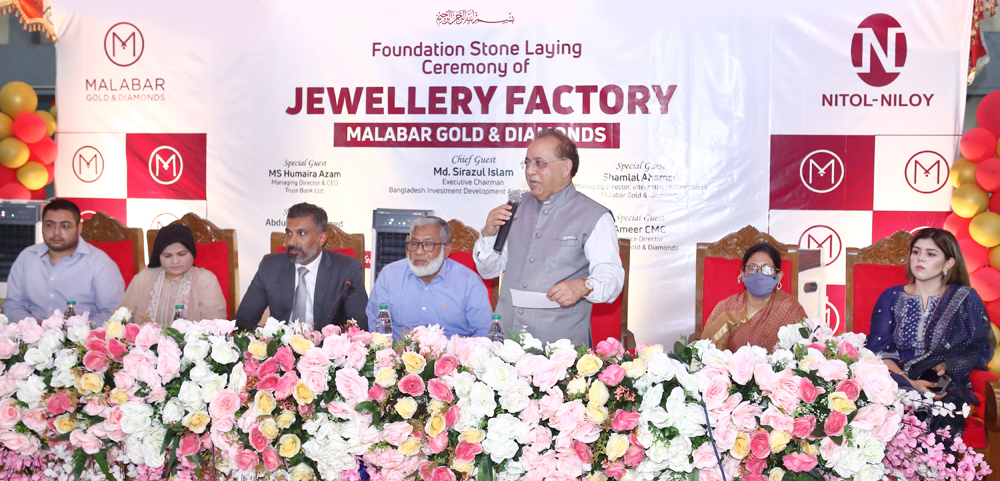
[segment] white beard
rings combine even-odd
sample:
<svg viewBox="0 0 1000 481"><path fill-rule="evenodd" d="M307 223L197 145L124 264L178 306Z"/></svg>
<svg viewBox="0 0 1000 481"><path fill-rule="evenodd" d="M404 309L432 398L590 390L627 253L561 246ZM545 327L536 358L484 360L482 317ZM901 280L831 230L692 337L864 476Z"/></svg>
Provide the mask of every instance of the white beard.
<svg viewBox="0 0 1000 481"><path fill-rule="evenodd" d="M407 260L412 273L417 277L421 278L435 274L439 271L442 266L445 259L444 256L444 249L442 248L437 258L433 259L425 266L415 266L411 258L407 257Z"/></svg>

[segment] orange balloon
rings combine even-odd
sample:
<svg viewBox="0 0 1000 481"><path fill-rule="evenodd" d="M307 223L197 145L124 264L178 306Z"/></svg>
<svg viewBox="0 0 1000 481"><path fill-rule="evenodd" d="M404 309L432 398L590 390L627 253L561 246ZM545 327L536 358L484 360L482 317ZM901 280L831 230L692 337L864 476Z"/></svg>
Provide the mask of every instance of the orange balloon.
<svg viewBox="0 0 1000 481"><path fill-rule="evenodd" d="M16 138L10 137L0 141L0 165L14 169L21 167L27 162L30 155L29 149L26 144Z"/></svg>
<svg viewBox="0 0 1000 481"><path fill-rule="evenodd" d="M962 217L969 218L974 217L978 214L986 211L990 199L989 194L974 182L960 185L953 193L951 201L952 210L958 215Z"/></svg>
<svg viewBox="0 0 1000 481"><path fill-rule="evenodd" d="M37 162L28 162L17 170L17 176L20 183L30 190L35 190L40 189L46 186L49 179L49 175L45 166Z"/></svg>
<svg viewBox="0 0 1000 481"><path fill-rule="evenodd" d="M13 120L8 116L6 114L0 113L0 140L13 136L12 128Z"/></svg>
<svg viewBox="0 0 1000 481"><path fill-rule="evenodd" d="M23 82L17 81L12 81L0 88L0 111L15 119L21 114L34 112L37 109L38 101L37 95L31 86Z"/></svg>
<svg viewBox="0 0 1000 481"><path fill-rule="evenodd" d="M976 181L975 173L978 164L969 161L964 158L960 157L954 163L951 168L950 175L950 180L952 184L956 188L964 184Z"/></svg>

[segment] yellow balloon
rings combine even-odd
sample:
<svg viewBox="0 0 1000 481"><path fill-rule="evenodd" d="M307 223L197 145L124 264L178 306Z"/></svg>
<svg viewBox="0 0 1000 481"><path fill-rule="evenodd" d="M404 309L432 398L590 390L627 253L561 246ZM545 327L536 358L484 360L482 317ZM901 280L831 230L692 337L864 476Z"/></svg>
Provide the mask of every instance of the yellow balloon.
<svg viewBox="0 0 1000 481"><path fill-rule="evenodd" d="M31 86L23 82L16 81L12 81L0 88L0 111L15 119L21 114L34 112L37 108L38 100L36 93Z"/></svg>
<svg viewBox="0 0 1000 481"><path fill-rule="evenodd" d="M964 184L971 183L975 183L975 171L978 164L969 161L962 157L959 157L952 166L949 177L953 187L958 187Z"/></svg>
<svg viewBox="0 0 1000 481"><path fill-rule="evenodd" d="M49 113L54 117L52 118L57 119L57 107L58 106L54 105L49 109Z"/></svg>
<svg viewBox="0 0 1000 481"><path fill-rule="evenodd" d="M995 350L994 355L988 366L989 371L995 375L1000 376L1000 350ZM1000 339L1000 330L996 325L991 323L991 327L994 341Z"/></svg>
<svg viewBox="0 0 1000 481"><path fill-rule="evenodd" d="M969 229L972 239L981 245L989 248L1000 245L1000 214L988 211L976 215L971 222Z"/></svg>
<svg viewBox="0 0 1000 481"><path fill-rule="evenodd" d="M50 137L56 132L57 128L56 120L50 113L43 110L37 110L35 113L41 117L46 123L46 132L45 136Z"/></svg>
<svg viewBox="0 0 1000 481"><path fill-rule="evenodd" d="M0 141L0 165L14 169L21 167L27 162L30 154L29 149L26 144L16 138L10 137Z"/></svg>
<svg viewBox="0 0 1000 481"><path fill-rule="evenodd" d="M24 186L30 190L35 190L43 188L48 182L48 172L44 165L32 161L26 163L17 170L17 178Z"/></svg>
<svg viewBox="0 0 1000 481"><path fill-rule="evenodd" d="M989 202L989 194L974 182L960 185L953 193L951 200L952 210L959 216L965 218L971 218L987 210Z"/></svg>
<svg viewBox="0 0 1000 481"><path fill-rule="evenodd" d="M7 114L0 113L0 140L11 137L12 135L12 127L13 119L6 115Z"/></svg>

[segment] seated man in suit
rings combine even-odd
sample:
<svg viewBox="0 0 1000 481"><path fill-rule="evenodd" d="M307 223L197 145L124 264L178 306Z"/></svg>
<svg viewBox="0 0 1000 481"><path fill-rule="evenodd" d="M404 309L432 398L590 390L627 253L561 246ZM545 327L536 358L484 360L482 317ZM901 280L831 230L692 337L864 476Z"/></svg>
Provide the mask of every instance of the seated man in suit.
<svg viewBox="0 0 1000 481"><path fill-rule="evenodd" d="M471 337L486 337L490 325L492 313L485 284L477 273L457 262L448 258L451 252L451 228L443 219L431 216L424 216L411 223L410 238L407 244L407 258L389 264L380 271L367 306L367 316L373 320L378 313L380 304L388 304L394 325L393 337L398 340L406 330L422 325L439 324L449 337L454 334Z"/></svg>
<svg viewBox="0 0 1000 481"><path fill-rule="evenodd" d="M355 258L323 249L327 239L327 214L321 207L307 203L293 205L288 211L285 232L286 252L266 255L260 263L257 271L243 298L236 315L237 327L243 330L254 330L265 310L269 307L271 316L282 321L299 320L319 331L328 324L343 325L350 319L354 319L360 329L367 330L367 318L364 311L367 297L363 281L363 268Z"/></svg>

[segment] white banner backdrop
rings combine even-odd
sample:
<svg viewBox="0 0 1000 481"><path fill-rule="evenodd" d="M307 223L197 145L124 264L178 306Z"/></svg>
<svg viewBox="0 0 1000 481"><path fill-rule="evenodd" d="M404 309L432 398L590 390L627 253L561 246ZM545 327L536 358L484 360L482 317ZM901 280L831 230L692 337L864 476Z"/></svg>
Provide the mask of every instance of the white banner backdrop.
<svg viewBox="0 0 1000 481"><path fill-rule="evenodd" d="M534 127L566 126L582 146L577 188L614 211L620 236L632 239L629 323L641 342L669 342L694 330L695 247L750 224L768 231L770 208L778 240L796 244L814 224L854 230L840 239L867 246L878 210L948 211L949 186L929 194L913 193L904 176L914 143L898 139L910 135L951 164L963 116L971 1L846 1L835 5L802 5L798 2L651 2L630 5L602 2L394 2L369 4L336 2L174 2L153 8L132 2L60 1L52 5L58 41L59 158L56 164L57 195L76 199L85 210L105 210L134 226L149 230L191 210L238 232L241 291L248 285L274 231L282 231L286 207L303 200L323 206L347 232L364 232L370 249L373 208L433 209L437 215L481 228L488 210L505 201L508 190L526 188L520 163ZM807 160L831 167L828 187L812 186L800 173ZM901 204L899 195L920 196L919 202ZM937 158L920 158L924 170Z"/></svg>

